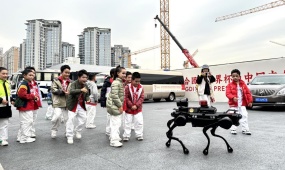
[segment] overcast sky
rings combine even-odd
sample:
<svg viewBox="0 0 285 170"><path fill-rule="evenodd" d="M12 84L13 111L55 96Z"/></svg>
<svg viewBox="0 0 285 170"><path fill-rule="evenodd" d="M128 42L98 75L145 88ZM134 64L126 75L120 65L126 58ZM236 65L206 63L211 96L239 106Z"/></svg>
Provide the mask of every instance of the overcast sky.
<svg viewBox="0 0 285 170"><path fill-rule="evenodd" d="M271 9L219 22L215 22L215 18L225 15L245 10L268 3L272 2L277 0L174 0L170 0L170 29L184 48L188 49L192 54L197 48L199 51L195 57L195 59L199 65L224 63L249 60L280 57L285 56L285 47L268 42L274 41L285 44L285 5ZM8 0L0 0L0 14L1 18L0 33L0 47L4 47L4 52L12 46L18 46L26 36L25 25L26 20L36 19L57 20L62 21L62 40L70 43L75 44L76 54L78 54L78 35L87 27L94 27L111 28L111 45L122 45L128 47L133 51L135 51L160 44L160 34L159 27L154 27L155 22L153 18L159 14L159 0ZM134 63L141 65L145 69L160 69L160 49L156 49L148 52L142 53L132 57ZM175 43L171 39L171 69L175 69L182 68L183 62L186 58Z"/></svg>

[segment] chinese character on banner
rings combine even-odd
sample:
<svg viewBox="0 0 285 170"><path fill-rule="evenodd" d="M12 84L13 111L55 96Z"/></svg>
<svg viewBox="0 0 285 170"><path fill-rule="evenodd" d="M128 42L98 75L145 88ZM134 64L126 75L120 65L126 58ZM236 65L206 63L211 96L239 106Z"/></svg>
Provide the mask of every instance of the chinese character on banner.
<svg viewBox="0 0 285 170"><path fill-rule="evenodd" d="M249 81L248 82L252 79L253 75L248 72L247 71L247 75L245 75L245 80Z"/></svg>
<svg viewBox="0 0 285 170"><path fill-rule="evenodd" d="M189 80L187 76L184 81L184 84L187 85L188 85L190 81Z"/></svg>
<svg viewBox="0 0 285 170"><path fill-rule="evenodd" d="M270 71L272 72L268 74L276 74L278 73L273 70Z"/></svg>
<svg viewBox="0 0 285 170"><path fill-rule="evenodd" d="M256 72L256 76L265 74L265 72Z"/></svg>
<svg viewBox="0 0 285 170"><path fill-rule="evenodd" d="M219 84L220 84L222 80L221 79L221 75L216 75L216 83Z"/></svg>
<svg viewBox="0 0 285 170"><path fill-rule="evenodd" d="M232 81L231 76L232 75L226 75L225 73L224 80L225 83L230 83Z"/></svg>
<svg viewBox="0 0 285 170"><path fill-rule="evenodd" d="M197 77L192 77L192 84L196 84Z"/></svg>

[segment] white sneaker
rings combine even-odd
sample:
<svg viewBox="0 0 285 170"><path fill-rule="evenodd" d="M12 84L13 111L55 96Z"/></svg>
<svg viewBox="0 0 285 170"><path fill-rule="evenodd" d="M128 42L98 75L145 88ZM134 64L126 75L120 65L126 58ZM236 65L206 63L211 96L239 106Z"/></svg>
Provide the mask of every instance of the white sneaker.
<svg viewBox="0 0 285 170"><path fill-rule="evenodd" d="M128 137L123 137L123 141L125 142L129 141L130 138Z"/></svg>
<svg viewBox="0 0 285 170"><path fill-rule="evenodd" d="M116 147L120 147L124 145L120 142L118 141L117 141L109 144L111 145L109 146Z"/></svg>
<svg viewBox="0 0 285 170"><path fill-rule="evenodd" d="M246 135L251 135L251 132L248 130L243 130L242 133Z"/></svg>
<svg viewBox="0 0 285 170"><path fill-rule="evenodd" d="M20 142L20 138L16 138L18 139L15 141Z"/></svg>
<svg viewBox="0 0 285 170"><path fill-rule="evenodd" d="M236 130L231 130L231 134L236 135L237 134Z"/></svg>
<svg viewBox="0 0 285 170"><path fill-rule="evenodd" d="M81 132L76 132L76 137L77 139L81 139L82 137L80 133Z"/></svg>
<svg viewBox="0 0 285 170"><path fill-rule="evenodd" d="M35 133L32 133L30 137L32 138L36 138L36 137Z"/></svg>
<svg viewBox="0 0 285 170"><path fill-rule="evenodd" d="M34 142L36 139L34 138L27 138L26 140L20 141L21 144Z"/></svg>
<svg viewBox="0 0 285 170"><path fill-rule="evenodd" d="M139 141L142 141L143 139L143 137L141 136L139 137L137 137L138 142Z"/></svg>
<svg viewBox="0 0 285 170"><path fill-rule="evenodd" d="M51 131L51 138L54 138L52 139L56 138L57 134L57 132L55 131Z"/></svg>
<svg viewBox="0 0 285 170"><path fill-rule="evenodd" d="M90 125L86 126L86 129L92 129L96 128L96 125Z"/></svg>
<svg viewBox="0 0 285 170"><path fill-rule="evenodd" d="M67 140L68 145L69 144L73 144L73 138L72 137L68 137Z"/></svg>
<svg viewBox="0 0 285 170"><path fill-rule="evenodd" d="M8 144L7 140L2 140L2 143L0 145L3 146L8 146Z"/></svg>

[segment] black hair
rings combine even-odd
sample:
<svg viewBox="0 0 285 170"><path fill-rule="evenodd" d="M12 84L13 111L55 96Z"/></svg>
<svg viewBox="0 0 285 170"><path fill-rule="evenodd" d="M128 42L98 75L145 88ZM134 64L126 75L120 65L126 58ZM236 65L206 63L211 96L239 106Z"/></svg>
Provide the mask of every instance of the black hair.
<svg viewBox="0 0 285 170"><path fill-rule="evenodd" d="M124 69L126 68L120 66L119 64L116 68L116 70L114 76L114 80L118 77L118 73L119 73Z"/></svg>
<svg viewBox="0 0 285 170"><path fill-rule="evenodd" d="M78 77L82 77L84 73L86 76L87 74L87 78L89 74L88 73L86 70L82 69L83 70L78 71L78 75L77 73Z"/></svg>
<svg viewBox="0 0 285 170"><path fill-rule="evenodd" d="M62 65L60 69L62 74L64 70L67 69L71 70L70 66L68 65Z"/></svg>
<svg viewBox="0 0 285 170"><path fill-rule="evenodd" d="M137 78L141 78L141 76L139 72L134 72L132 75L132 80L135 80Z"/></svg>
<svg viewBox="0 0 285 170"><path fill-rule="evenodd" d="M231 75L234 73L236 73L240 76L241 73L240 72L238 69L234 69L231 71Z"/></svg>
<svg viewBox="0 0 285 170"><path fill-rule="evenodd" d="M25 69L25 70L21 72L23 76L28 74L29 73L34 71L31 69Z"/></svg>
<svg viewBox="0 0 285 170"><path fill-rule="evenodd" d="M126 73L126 77L130 75L132 75L132 73L128 71Z"/></svg>
<svg viewBox="0 0 285 170"><path fill-rule="evenodd" d="M93 80L96 75L95 73L90 73L88 78L90 81Z"/></svg>
<svg viewBox="0 0 285 170"><path fill-rule="evenodd" d="M110 76L113 77L114 77L115 71L116 73L116 68L112 68L110 71Z"/></svg>
<svg viewBox="0 0 285 170"><path fill-rule="evenodd" d="M8 70L4 67L0 67L0 72L3 70Z"/></svg>
<svg viewBox="0 0 285 170"><path fill-rule="evenodd" d="M29 70L32 70L36 72L35 68L31 66L28 66L24 69L27 70L25 69Z"/></svg>

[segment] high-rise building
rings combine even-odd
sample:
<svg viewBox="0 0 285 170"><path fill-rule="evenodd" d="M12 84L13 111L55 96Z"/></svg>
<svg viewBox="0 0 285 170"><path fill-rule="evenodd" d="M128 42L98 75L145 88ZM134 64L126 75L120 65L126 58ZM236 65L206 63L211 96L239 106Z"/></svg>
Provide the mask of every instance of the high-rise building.
<svg viewBox="0 0 285 170"><path fill-rule="evenodd" d="M111 48L111 66L114 67L118 65L122 66L123 67L128 68L128 64L129 60L128 62L129 57L128 56L130 52L129 47L123 47L123 45L113 45L115 46Z"/></svg>
<svg viewBox="0 0 285 170"><path fill-rule="evenodd" d="M3 55L3 49L4 48L0 47L0 66L3 66L2 62L3 58L2 59Z"/></svg>
<svg viewBox="0 0 285 170"><path fill-rule="evenodd" d="M79 34L79 55L81 64L92 64L104 66L111 66L111 29L107 28L90 27L86 27L80 36Z"/></svg>
<svg viewBox="0 0 285 170"><path fill-rule="evenodd" d="M25 57L26 43L26 38L25 40L24 38L23 43L20 44L19 59L19 66L20 70L23 70L25 67L25 59L24 61Z"/></svg>
<svg viewBox="0 0 285 170"><path fill-rule="evenodd" d="M51 67L51 66L59 64L63 62L62 54L61 50L62 40L62 29L61 22L57 20L50 20L36 19L34 20L28 20L26 24L27 25L26 34L24 65L27 66L33 66L37 69L43 69Z"/></svg>
<svg viewBox="0 0 285 170"><path fill-rule="evenodd" d="M75 57L75 49L74 45L67 42L62 42L62 56L63 62L69 57Z"/></svg>
<svg viewBox="0 0 285 170"><path fill-rule="evenodd" d="M11 74L15 72L19 71L19 51L20 51L19 47L11 47L9 50L4 53L3 58L3 63L2 63L5 68L7 68L9 74Z"/></svg>

